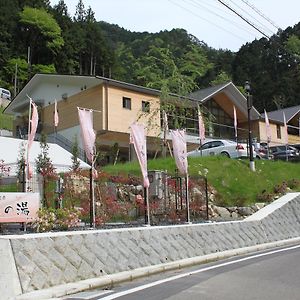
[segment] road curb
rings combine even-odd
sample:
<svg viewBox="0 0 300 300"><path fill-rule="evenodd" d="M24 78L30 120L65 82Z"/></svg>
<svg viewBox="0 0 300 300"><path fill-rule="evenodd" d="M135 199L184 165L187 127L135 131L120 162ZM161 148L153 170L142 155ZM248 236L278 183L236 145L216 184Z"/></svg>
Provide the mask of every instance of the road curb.
<svg viewBox="0 0 300 300"><path fill-rule="evenodd" d="M172 262L150 266L137 269L104 276L100 278L94 278L72 283L57 286L47 289L27 293L16 297L15 300L26 300L47 299L58 300L65 296L91 289L105 287L111 287L118 283L129 281L139 278L144 277L167 271L179 269L199 264L202 264L227 258L234 257L234 256L248 254L253 252L266 250L272 248L281 247L300 243L300 237L268 243L242 248L232 249L207 255L183 259Z"/></svg>

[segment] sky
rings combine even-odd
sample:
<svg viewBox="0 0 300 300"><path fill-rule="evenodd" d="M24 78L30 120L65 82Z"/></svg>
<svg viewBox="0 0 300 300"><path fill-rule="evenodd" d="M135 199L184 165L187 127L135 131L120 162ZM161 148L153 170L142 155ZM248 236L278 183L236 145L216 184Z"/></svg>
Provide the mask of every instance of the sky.
<svg viewBox="0 0 300 300"><path fill-rule="evenodd" d="M263 35L253 28L223 5L217 0L82 0L86 9L90 6L95 13L95 17L97 21L105 21L112 24L116 24L125 29L138 32L158 32L162 30L170 30L174 28L181 28L185 29L200 40L205 42L209 46L218 49L228 49L234 51L238 51L241 46L246 43L262 37ZM270 36L278 31L278 28L285 29L300 22L300 0L287 0L283 1L275 0L222 0L249 21L265 35ZM64 0L68 8L69 14L73 17L78 0ZM59 0L51 0L51 5L57 4Z"/></svg>

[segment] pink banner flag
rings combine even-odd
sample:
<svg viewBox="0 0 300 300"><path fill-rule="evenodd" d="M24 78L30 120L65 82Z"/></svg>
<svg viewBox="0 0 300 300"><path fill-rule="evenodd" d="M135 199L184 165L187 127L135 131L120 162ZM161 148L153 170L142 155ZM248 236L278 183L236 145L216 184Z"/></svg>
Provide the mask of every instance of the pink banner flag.
<svg viewBox="0 0 300 300"><path fill-rule="evenodd" d="M57 107L57 101L55 98L54 111L54 126L57 127L59 122L59 117Z"/></svg>
<svg viewBox="0 0 300 300"><path fill-rule="evenodd" d="M83 139L83 146L87 157L90 162L93 163L93 159L95 152L95 143L96 135L93 128L93 111L91 110L84 109L78 108L78 113L81 131L82 141Z"/></svg>
<svg viewBox="0 0 300 300"><path fill-rule="evenodd" d="M237 126L237 119L236 108L237 107L233 106L234 121L234 127L235 133L235 137L236 139L238 135Z"/></svg>
<svg viewBox="0 0 300 300"><path fill-rule="evenodd" d="M285 114L283 111L284 130L284 142L287 146L288 142L288 130L286 120Z"/></svg>
<svg viewBox="0 0 300 300"><path fill-rule="evenodd" d="M198 109L198 120L199 130L199 134L200 144L202 145L204 143L205 137L205 128L203 119L199 106Z"/></svg>
<svg viewBox="0 0 300 300"><path fill-rule="evenodd" d="M130 126L131 130L131 138L136 152L141 169L143 177L143 179L144 187L148 188L150 184L149 183L147 168L147 156L146 139L144 127L142 124L137 124L135 123Z"/></svg>
<svg viewBox="0 0 300 300"><path fill-rule="evenodd" d="M184 175L187 175L188 171L187 150L186 139L184 130L171 130L171 135L173 146L173 152L175 159L176 165L180 173Z"/></svg>
<svg viewBox="0 0 300 300"><path fill-rule="evenodd" d="M36 104L30 98L30 112L31 114L29 122L28 134L27 153L27 177L29 180L32 176L32 169L29 162L29 155L30 149L34 140L37 129L38 123L38 112Z"/></svg>
<svg viewBox="0 0 300 300"><path fill-rule="evenodd" d="M265 120L266 131L267 143L270 143L271 139L271 132L268 116L266 110L264 110Z"/></svg>

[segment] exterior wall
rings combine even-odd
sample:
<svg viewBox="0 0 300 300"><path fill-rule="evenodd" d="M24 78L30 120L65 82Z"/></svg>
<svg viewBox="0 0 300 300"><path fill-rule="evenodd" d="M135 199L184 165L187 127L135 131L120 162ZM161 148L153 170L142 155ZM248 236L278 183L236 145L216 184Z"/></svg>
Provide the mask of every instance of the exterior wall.
<svg viewBox="0 0 300 300"><path fill-rule="evenodd" d="M285 130L283 125L280 125L281 137L282 138L277 138L277 124L271 123L270 122L271 139L270 146L275 145L285 144ZM265 122L263 121L259 121L259 133L260 141L263 142L267 142L266 127ZM288 138L288 143L291 144L299 144L300 142L300 137L295 135L290 135L289 133Z"/></svg>
<svg viewBox="0 0 300 300"><path fill-rule="evenodd" d="M102 113L96 112L94 115L94 128L96 131L103 130L103 115L102 108L103 104L102 91L102 86L98 85L87 90L85 90L64 100L58 100L57 107L59 115L59 120L58 131L65 130L73 127L78 125L79 123L77 107L82 107L94 109ZM53 123L54 103L44 108L41 115L43 123L53 128Z"/></svg>
<svg viewBox="0 0 300 300"><path fill-rule="evenodd" d="M288 140L289 144L300 144L300 136L293 135L289 135Z"/></svg>
<svg viewBox="0 0 300 300"><path fill-rule="evenodd" d="M151 127L148 131L148 136L157 136L160 131L160 127L159 98L126 90L110 86L106 89L105 85L100 85L78 93L70 97L66 100L60 100L57 105L60 118L58 129L58 131L62 133L69 128L79 125L77 106L82 107L91 108L102 112L100 113L96 112L94 115L94 127L95 131L107 131L123 133L129 133L129 126L141 116L138 122L147 124L149 117L147 117L147 113L142 115L141 113L142 101L148 101L150 104ZM44 123L53 127L53 120L54 104L50 104L42 110L42 119ZM131 98L131 110L123 108L123 97Z"/></svg>
<svg viewBox="0 0 300 300"><path fill-rule="evenodd" d="M70 85L60 84L60 82L57 82L56 86L53 82L42 82L35 87L34 91L30 96L31 98L40 103L46 106L50 104L54 103L55 99L59 100L60 99L61 99L63 94L67 94L68 96L69 97L80 92L80 88L76 85Z"/></svg>
<svg viewBox="0 0 300 300"><path fill-rule="evenodd" d="M129 126L141 116L137 123L143 123L148 125L149 116L151 118L151 126L148 127L147 136L158 136L160 132L160 102L157 96L150 95L134 92L127 90L108 86L108 130L118 132L125 133L129 133ZM150 103L150 113L144 113L141 117L142 107L142 101L146 101ZM131 110L123 108L123 97L127 97L131 99Z"/></svg>
<svg viewBox="0 0 300 300"><path fill-rule="evenodd" d="M10 254L10 258L0 262L0 288L19 284L23 293L92 278L99 277L109 274L177 261L183 259L218 253L226 250L243 248L288 239L300 237L300 223L299 219L300 209L300 193L292 193L284 196L250 217L242 221L171 226L140 228L127 228L121 229L32 234L20 236L8 236L0 237L0 253L4 250ZM14 288L15 295L20 294L20 288ZM2 295L2 300L7 300L12 298Z"/></svg>

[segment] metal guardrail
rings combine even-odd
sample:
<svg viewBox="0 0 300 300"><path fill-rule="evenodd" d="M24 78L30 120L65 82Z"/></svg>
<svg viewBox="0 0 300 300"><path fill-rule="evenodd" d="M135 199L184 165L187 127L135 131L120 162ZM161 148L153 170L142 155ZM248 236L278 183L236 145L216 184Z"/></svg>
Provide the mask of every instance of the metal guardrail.
<svg viewBox="0 0 300 300"><path fill-rule="evenodd" d="M74 144L68 139L60 134L56 133L52 133L54 134L49 134L47 137L48 142L57 144L58 145L67 151L71 153L72 153L73 148ZM87 162L86 156L84 150L82 149L78 146L78 158L82 160L83 161Z"/></svg>

